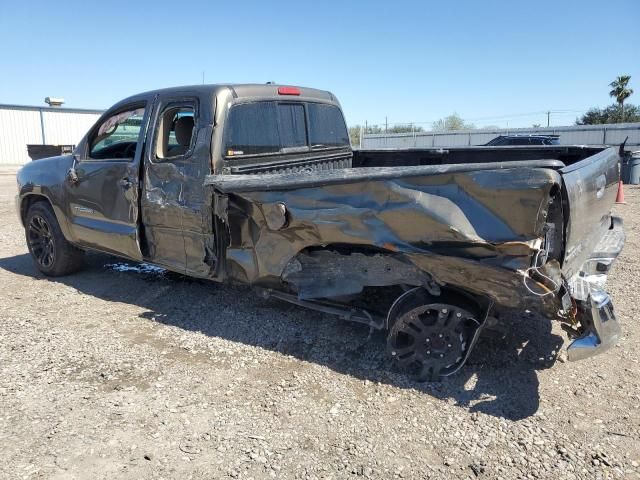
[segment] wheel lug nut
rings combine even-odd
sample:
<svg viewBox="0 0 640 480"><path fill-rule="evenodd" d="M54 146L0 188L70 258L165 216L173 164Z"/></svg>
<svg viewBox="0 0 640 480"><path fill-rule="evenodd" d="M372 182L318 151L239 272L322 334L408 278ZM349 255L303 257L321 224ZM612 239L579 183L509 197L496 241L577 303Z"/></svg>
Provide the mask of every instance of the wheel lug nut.
<svg viewBox="0 0 640 480"><path fill-rule="evenodd" d="M442 358L444 357L444 354L440 354L439 357Z"/></svg>
<svg viewBox="0 0 640 480"><path fill-rule="evenodd" d="M429 350L428 349L426 353L427 355L431 354L431 351Z"/></svg>
<svg viewBox="0 0 640 480"><path fill-rule="evenodd" d="M440 339L441 338L443 337L443 336L442 332L441 334L438 335Z"/></svg>
<svg viewBox="0 0 640 480"><path fill-rule="evenodd" d="M446 309L442 309L441 312L443 313L447 313L448 310Z"/></svg>
<svg viewBox="0 0 640 480"><path fill-rule="evenodd" d="M452 344L448 344L448 348L452 348Z"/></svg>
<svg viewBox="0 0 640 480"><path fill-rule="evenodd" d="M459 318L463 315L459 312L457 314L456 312L456 317Z"/></svg>
<svg viewBox="0 0 640 480"><path fill-rule="evenodd" d="M392 356L396 356L397 353L394 351L391 352Z"/></svg>

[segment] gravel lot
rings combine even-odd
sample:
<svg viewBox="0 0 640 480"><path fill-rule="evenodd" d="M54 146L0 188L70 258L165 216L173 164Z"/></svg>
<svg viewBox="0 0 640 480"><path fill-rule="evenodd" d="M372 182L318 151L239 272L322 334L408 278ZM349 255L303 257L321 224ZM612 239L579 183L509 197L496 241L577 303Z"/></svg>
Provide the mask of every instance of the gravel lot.
<svg viewBox="0 0 640 480"><path fill-rule="evenodd" d="M485 336L461 374L440 384L417 384L388 367L381 334L367 341L368 329L278 302L258 299L249 289L218 285L146 269L131 268L110 257L90 254L84 272L52 281L42 276L31 263L13 204L15 178L5 174L0 183L0 478L164 478L168 479L233 478L497 478L640 478L640 380L638 373L640 330L635 320L639 313L640 189L626 186L627 205L615 207L625 218L628 244L608 283L625 336L617 347L604 356L577 363L555 360L566 338L558 325L526 314L508 321L508 337Z"/></svg>

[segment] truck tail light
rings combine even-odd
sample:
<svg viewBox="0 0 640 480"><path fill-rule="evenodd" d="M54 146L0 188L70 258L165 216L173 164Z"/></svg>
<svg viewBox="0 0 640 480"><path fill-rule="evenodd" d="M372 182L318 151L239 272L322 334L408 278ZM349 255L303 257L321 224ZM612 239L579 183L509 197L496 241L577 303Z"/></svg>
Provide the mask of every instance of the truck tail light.
<svg viewBox="0 0 640 480"><path fill-rule="evenodd" d="M278 94L281 95L294 95L299 96L301 93L299 88L293 87L278 87Z"/></svg>

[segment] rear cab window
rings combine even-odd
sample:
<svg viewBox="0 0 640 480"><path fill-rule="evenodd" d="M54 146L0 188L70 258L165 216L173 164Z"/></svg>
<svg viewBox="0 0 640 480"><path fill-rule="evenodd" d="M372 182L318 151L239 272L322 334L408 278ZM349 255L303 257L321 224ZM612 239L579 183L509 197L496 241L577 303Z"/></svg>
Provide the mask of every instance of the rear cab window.
<svg viewBox="0 0 640 480"><path fill-rule="evenodd" d="M341 110L335 105L307 102L259 101L250 103L242 103L232 106L228 115L224 136L224 154L228 158L257 155L270 155L300 152L311 152L315 150L350 147L346 125Z"/></svg>

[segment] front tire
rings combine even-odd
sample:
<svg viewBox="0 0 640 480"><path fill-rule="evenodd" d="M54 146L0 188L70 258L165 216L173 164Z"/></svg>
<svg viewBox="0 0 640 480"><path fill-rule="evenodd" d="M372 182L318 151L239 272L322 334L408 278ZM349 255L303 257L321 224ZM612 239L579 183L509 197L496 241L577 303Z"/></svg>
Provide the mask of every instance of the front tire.
<svg viewBox="0 0 640 480"><path fill-rule="evenodd" d="M41 272L48 276L63 276L78 271L82 266L84 252L71 244L66 240L50 205L45 202L36 202L29 208L25 221L25 232L27 245L36 266Z"/></svg>

